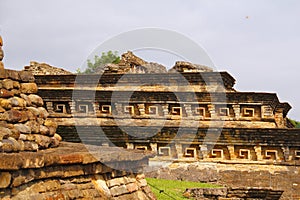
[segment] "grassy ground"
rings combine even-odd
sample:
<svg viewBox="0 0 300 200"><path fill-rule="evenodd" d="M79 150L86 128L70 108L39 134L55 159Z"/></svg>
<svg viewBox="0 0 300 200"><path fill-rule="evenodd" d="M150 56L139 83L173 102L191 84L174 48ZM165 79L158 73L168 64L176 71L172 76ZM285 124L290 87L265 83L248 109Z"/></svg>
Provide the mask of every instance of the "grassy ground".
<svg viewBox="0 0 300 200"><path fill-rule="evenodd" d="M183 181L173 180L158 179L152 178L146 178L147 181L153 192L156 196L158 200L171 200L176 199L174 200L188 199L183 196L183 192L188 188L212 188L221 187L218 185L210 184L206 183L194 182Z"/></svg>

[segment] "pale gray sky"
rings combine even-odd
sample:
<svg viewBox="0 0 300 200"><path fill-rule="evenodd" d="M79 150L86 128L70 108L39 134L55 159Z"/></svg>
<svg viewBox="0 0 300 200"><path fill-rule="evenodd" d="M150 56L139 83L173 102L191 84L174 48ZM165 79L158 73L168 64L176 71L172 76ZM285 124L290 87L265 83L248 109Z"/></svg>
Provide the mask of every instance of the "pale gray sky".
<svg viewBox="0 0 300 200"><path fill-rule="evenodd" d="M200 0L181 1L177 0L157 0L147 1L135 0L121 1L111 0L107 1L97 0L84 1L80 0L0 0L0 33L4 40L4 46L5 56L4 61L6 68L21 69L32 60L44 62L73 71L80 66L97 46L106 40L125 31L146 27L154 27L176 31L195 41L205 49L219 70L227 71L233 75L237 81L235 88L241 91L255 91L276 92L281 100L289 102L293 107L289 115L292 118L300 120L300 95L299 89L300 59L300 1L296 0Z"/></svg>

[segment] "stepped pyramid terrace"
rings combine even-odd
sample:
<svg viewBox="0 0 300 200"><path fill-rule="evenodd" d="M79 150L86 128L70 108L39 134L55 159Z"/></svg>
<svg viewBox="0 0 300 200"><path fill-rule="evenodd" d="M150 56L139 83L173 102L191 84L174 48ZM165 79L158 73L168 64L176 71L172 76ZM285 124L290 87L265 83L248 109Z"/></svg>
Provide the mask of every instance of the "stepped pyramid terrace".
<svg viewBox="0 0 300 200"><path fill-rule="evenodd" d="M39 89L38 94L45 100L45 107L49 113L49 117L55 119L59 126L58 131L65 141L79 142L83 140L87 143L99 145L114 145L130 149L141 149L154 151L158 155L152 160L178 160L213 161L228 160L261 162L298 163L300 156L300 141L298 130L293 128L286 115L291 108L290 104L280 102L276 94L272 93L241 92L234 89L235 79L227 72L217 72L207 67L186 62L178 61L173 68L168 71L164 69L153 72L154 63L148 63L130 52L123 54L120 64L109 64L105 66L103 74L81 75L68 74L64 75L36 75L35 79ZM208 133L215 137L207 138Z"/></svg>
<svg viewBox="0 0 300 200"><path fill-rule="evenodd" d="M23 71L4 69L4 64L0 62L0 157L0 199L19 199L23 198L40 199L115 199L155 199L146 181L144 173L149 177L215 183L227 187L214 190L200 189L188 189L185 195L201 198L215 190L214 199L300 199L300 130L295 128L286 116L291 108L288 103L280 101L275 93L237 91L234 87L236 80L227 72L214 71L209 67L180 60L169 70L157 63L148 62L129 51L123 54L119 63L102 65L94 75L73 74L63 69L32 61ZM0 49L1 62L3 58L2 48Z"/></svg>

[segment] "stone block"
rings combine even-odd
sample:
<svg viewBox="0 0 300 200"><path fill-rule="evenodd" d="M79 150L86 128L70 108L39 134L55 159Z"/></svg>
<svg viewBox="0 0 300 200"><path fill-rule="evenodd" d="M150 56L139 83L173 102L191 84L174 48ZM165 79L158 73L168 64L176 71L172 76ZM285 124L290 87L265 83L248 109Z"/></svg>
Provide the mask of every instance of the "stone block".
<svg viewBox="0 0 300 200"><path fill-rule="evenodd" d="M16 80L16 81L20 80L19 73L19 72L15 70L5 69L6 77L6 78Z"/></svg>
<svg viewBox="0 0 300 200"><path fill-rule="evenodd" d="M0 150L0 151L8 153L15 151L15 148L13 144L10 140L6 139L3 139L1 143Z"/></svg>
<svg viewBox="0 0 300 200"><path fill-rule="evenodd" d="M50 131L49 132L49 128L45 127L47 126L40 125L39 131L40 129L40 134L45 135L49 135Z"/></svg>
<svg viewBox="0 0 300 200"><path fill-rule="evenodd" d="M137 184L135 183L130 183L126 185L127 190L131 193L137 191L139 188Z"/></svg>
<svg viewBox="0 0 300 200"><path fill-rule="evenodd" d="M83 159L83 156L79 154L61 154L63 155L59 155L59 160L57 162L61 164L69 164L82 163Z"/></svg>
<svg viewBox="0 0 300 200"><path fill-rule="evenodd" d="M18 89L20 88L20 83L17 81L13 81L13 88Z"/></svg>
<svg viewBox="0 0 300 200"><path fill-rule="evenodd" d="M10 103L13 107L19 107L24 108L26 105L26 101L22 98L17 97L13 97L9 99Z"/></svg>
<svg viewBox="0 0 300 200"><path fill-rule="evenodd" d="M39 118L40 117L44 119L47 119L49 115L49 114L46 109L42 107L38 107L39 114Z"/></svg>
<svg viewBox="0 0 300 200"><path fill-rule="evenodd" d="M31 101L29 97L25 94L20 94L20 97L24 99L26 103L26 106L31 106Z"/></svg>
<svg viewBox="0 0 300 200"><path fill-rule="evenodd" d="M31 131L31 133L38 134L40 133L40 125L37 121L33 120L29 120L31 121L28 121L24 124L29 127Z"/></svg>
<svg viewBox="0 0 300 200"><path fill-rule="evenodd" d="M121 186L117 186L110 188L110 191L112 195L112 196L116 197L114 196L120 196L120 195L129 193L129 191L127 189L126 185L119 185Z"/></svg>
<svg viewBox="0 0 300 200"><path fill-rule="evenodd" d="M118 178L116 178L109 180L107 180L107 184L109 188L116 186L119 186L125 184L125 179L122 177Z"/></svg>
<svg viewBox="0 0 300 200"><path fill-rule="evenodd" d="M36 84L37 83L21 83L20 85L20 89L21 93L28 94L34 94L38 92L38 88Z"/></svg>
<svg viewBox="0 0 300 200"><path fill-rule="evenodd" d="M14 124L14 127L21 133L26 134L30 134L31 132L31 131L30 127L24 124L18 123L19 124Z"/></svg>
<svg viewBox="0 0 300 200"><path fill-rule="evenodd" d="M7 98L15 96L13 95L15 94L11 91L1 88L0 91L0 98Z"/></svg>
<svg viewBox="0 0 300 200"><path fill-rule="evenodd" d="M10 79L4 79L0 82L2 83L2 87L5 89L10 90L14 88L13 85L13 81Z"/></svg>
<svg viewBox="0 0 300 200"><path fill-rule="evenodd" d="M12 133L10 129L4 127L0 127L0 141L4 139L5 138L7 138L12 135Z"/></svg>
<svg viewBox="0 0 300 200"><path fill-rule="evenodd" d="M38 107L43 106L44 103L42 98L39 96L35 94L29 94L28 97L30 99L31 103L32 104Z"/></svg>
<svg viewBox="0 0 300 200"><path fill-rule="evenodd" d="M25 149L24 141L23 141L19 139L17 140L18 142L20 147L20 151L24 151Z"/></svg>
<svg viewBox="0 0 300 200"><path fill-rule="evenodd" d="M31 112L34 116L38 117L39 115L39 110L37 108L33 107L27 107L27 110Z"/></svg>
<svg viewBox="0 0 300 200"><path fill-rule="evenodd" d="M20 146L20 145L16 139L12 137L9 137L8 139L13 146L13 151L19 151L21 147Z"/></svg>
<svg viewBox="0 0 300 200"><path fill-rule="evenodd" d="M28 182L26 178L26 176L19 175L19 176L13 178L12 185L13 187L17 187L27 182Z"/></svg>
<svg viewBox="0 0 300 200"><path fill-rule="evenodd" d="M134 174L130 174L132 175L126 176L124 177L125 183L125 184L137 182L135 181L137 180Z"/></svg>
<svg viewBox="0 0 300 200"><path fill-rule="evenodd" d="M7 110L12 108L12 104L10 100L6 99L0 99L0 106Z"/></svg>
<svg viewBox="0 0 300 200"><path fill-rule="evenodd" d="M146 179L142 179L138 180L138 185L139 187L143 187L147 186L147 182Z"/></svg>
<svg viewBox="0 0 300 200"><path fill-rule="evenodd" d="M49 147L49 146L51 143L52 142L50 137L42 135L36 134L35 135L35 141L39 146L40 147L45 148Z"/></svg>
<svg viewBox="0 0 300 200"><path fill-rule="evenodd" d="M14 127L13 127L11 128L10 129L12 133L11 136L12 137L18 140L20 136L20 132Z"/></svg>
<svg viewBox="0 0 300 200"><path fill-rule="evenodd" d="M51 127L57 128L57 124L54 120L50 119L46 119L44 123L44 125L48 127L48 128Z"/></svg>
<svg viewBox="0 0 300 200"><path fill-rule="evenodd" d="M58 141L62 141L62 137L60 135L56 134L54 134L53 139L56 139ZM50 134L51 136L51 132L50 130Z"/></svg>
<svg viewBox="0 0 300 200"><path fill-rule="evenodd" d="M20 96L21 92L19 89L12 89L11 92L12 92L14 96Z"/></svg>
<svg viewBox="0 0 300 200"><path fill-rule="evenodd" d="M24 150L29 151L37 151L39 147L37 146L39 145L32 141L24 141Z"/></svg>
<svg viewBox="0 0 300 200"><path fill-rule="evenodd" d="M24 116L24 114L22 114L22 111L14 110L16 109L12 109L8 111L7 110L8 116L8 117L7 121L9 122L13 122L14 123L22 121L22 120Z"/></svg>
<svg viewBox="0 0 300 200"><path fill-rule="evenodd" d="M12 178L10 173L8 172L0 172L0 188L6 188L10 185L11 179Z"/></svg>
<svg viewBox="0 0 300 200"><path fill-rule="evenodd" d="M23 71L19 71L21 72L17 72L19 73L19 77L22 82L33 82L35 80L33 74L31 72Z"/></svg>

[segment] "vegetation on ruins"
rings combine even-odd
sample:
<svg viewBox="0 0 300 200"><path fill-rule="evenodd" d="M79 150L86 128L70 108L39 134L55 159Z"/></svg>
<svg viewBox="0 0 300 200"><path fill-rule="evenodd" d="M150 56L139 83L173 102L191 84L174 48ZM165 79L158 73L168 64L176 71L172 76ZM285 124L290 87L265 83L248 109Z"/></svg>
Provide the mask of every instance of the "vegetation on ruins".
<svg viewBox="0 0 300 200"><path fill-rule="evenodd" d="M185 197L184 198L183 194L187 188L218 188L221 186L214 184L205 183L197 182L184 181L176 180L170 180L162 179L150 178L146 178L148 184L151 188L152 191L158 199L162 200L177 199L179 200L184 199L189 199Z"/></svg>
<svg viewBox="0 0 300 200"><path fill-rule="evenodd" d="M294 128L300 128L300 122L292 119L289 119L291 123L296 127Z"/></svg>
<svg viewBox="0 0 300 200"><path fill-rule="evenodd" d="M105 64L111 63L116 64L118 64L120 61L120 56L119 56L117 51L110 51L106 52L102 52L101 56L95 55L93 63L92 61L88 59L87 62L87 67L82 73L79 67L76 71L77 74L88 74L99 73L103 71L104 69Z"/></svg>

